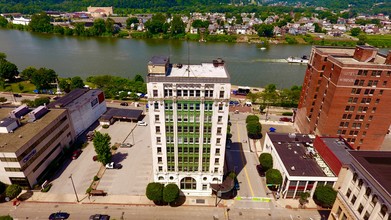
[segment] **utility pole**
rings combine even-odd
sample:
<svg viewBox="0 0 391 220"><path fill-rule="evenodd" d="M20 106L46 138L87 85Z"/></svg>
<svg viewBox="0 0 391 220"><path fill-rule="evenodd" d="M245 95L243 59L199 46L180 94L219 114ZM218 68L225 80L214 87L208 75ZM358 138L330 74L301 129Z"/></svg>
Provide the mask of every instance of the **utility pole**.
<svg viewBox="0 0 391 220"><path fill-rule="evenodd" d="M76 198L77 202L80 202L77 194L75 186L73 181L72 174L68 177L71 179L71 180L74 191Z"/></svg>

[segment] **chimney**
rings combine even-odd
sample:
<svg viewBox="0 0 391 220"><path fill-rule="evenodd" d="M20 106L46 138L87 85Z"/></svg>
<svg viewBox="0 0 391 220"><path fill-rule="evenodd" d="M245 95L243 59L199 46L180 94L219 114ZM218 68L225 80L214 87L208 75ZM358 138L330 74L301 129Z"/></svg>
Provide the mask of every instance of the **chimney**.
<svg viewBox="0 0 391 220"><path fill-rule="evenodd" d="M385 64L391 65L391 49L388 53L387 57L386 58Z"/></svg>
<svg viewBox="0 0 391 220"><path fill-rule="evenodd" d="M374 47L369 46L365 46L361 45L363 46L356 46L355 52L354 53L353 58L359 61L360 62L367 62L374 58L375 58L376 54L377 56L378 49Z"/></svg>

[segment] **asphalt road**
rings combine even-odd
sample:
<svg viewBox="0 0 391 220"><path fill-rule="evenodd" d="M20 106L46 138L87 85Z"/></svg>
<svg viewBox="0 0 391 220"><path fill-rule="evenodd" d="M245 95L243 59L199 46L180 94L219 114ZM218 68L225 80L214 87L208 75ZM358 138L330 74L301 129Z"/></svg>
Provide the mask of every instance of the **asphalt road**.
<svg viewBox="0 0 391 220"><path fill-rule="evenodd" d="M12 207L9 203L0 204L0 214L5 215L10 214L15 220L30 219L47 219L51 213L61 211L70 213L70 220L77 219L75 220L88 219L90 215L97 214L106 214L110 215L112 220L131 220L135 219L140 220L151 220L155 219L162 220L181 220L186 219L199 220L230 220L251 220L255 219L286 220L308 220L312 219L316 220L320 220L319 213L315 210L297 210L276 209L272 210L252 209L242 209L232 208L228 209L224 207L182 206L178 207L162 206L130 206L126 205L78 204L40 203L31 203L25 202L16 208Z"/></svg>

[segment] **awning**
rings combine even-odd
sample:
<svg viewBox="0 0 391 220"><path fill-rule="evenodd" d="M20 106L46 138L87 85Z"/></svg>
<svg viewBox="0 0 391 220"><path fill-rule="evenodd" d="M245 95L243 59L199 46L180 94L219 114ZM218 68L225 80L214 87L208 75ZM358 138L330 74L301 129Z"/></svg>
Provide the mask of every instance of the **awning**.
<svg viewBox="0 0 391 220"><path fill-rule="evenodd" d="M211 187L213 191L218 192L225 193L231 191L234 187L234 180L228 176L227 176L223 183L219 184L210 184Z"/></svg>

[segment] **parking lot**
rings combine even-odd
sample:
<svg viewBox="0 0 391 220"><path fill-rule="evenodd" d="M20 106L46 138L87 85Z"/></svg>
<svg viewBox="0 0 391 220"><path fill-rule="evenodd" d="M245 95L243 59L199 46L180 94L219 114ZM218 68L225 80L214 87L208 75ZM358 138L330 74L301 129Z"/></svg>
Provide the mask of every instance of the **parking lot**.
<svg viewBox="0 0 391 220"><path fill-rule="evenodd" d="M145 189L147 185L152 179L152 153L150 145L150 130L149 126L138 126L133 122L121 122L117 121L107 129L103 129L100 125L97 129L100 132L109 134L111 138L111 144L120 143L129 143L133 146L129 148L119 148L113 156L112 161L122 164L122 169L106 169L101 179L97 188L103 190L112 195L145 195ZM60 171L56 179L52 181L53 185L51 189L48 193L61 194L74 194L70 177L71 173L77 193L82 199L87 189L100 168L101 164L92 160L93 156L96 155L92 142L89 142L88 146L84 149L78 159L72 161ZM143 120L148 123L148 115Z"/></svg>

